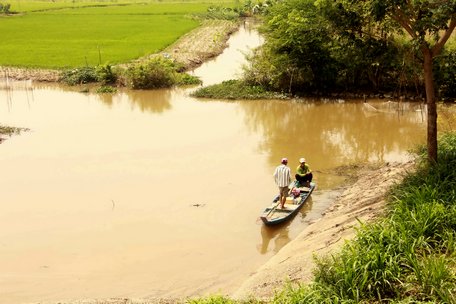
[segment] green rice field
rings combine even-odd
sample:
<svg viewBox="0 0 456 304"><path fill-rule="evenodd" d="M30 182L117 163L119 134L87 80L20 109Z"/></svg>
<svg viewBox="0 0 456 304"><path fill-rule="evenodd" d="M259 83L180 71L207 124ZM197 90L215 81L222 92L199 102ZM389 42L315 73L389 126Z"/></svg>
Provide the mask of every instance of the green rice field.
<svg viewBox="0 0 456 304"><path fill-rule="evenodd" d="M152 1L143 2L135 1L50 1L8 1L0 0L0 4L11 3L11 11L19 13L7 16L0 14L0 28L2 42L0 46L0 66L8 66L42 68L67 68L85 66L92 66L105 63L114 64L126 62L149 54L158 52L174 42L181 36L198 26L199 22L191 18L191 14L205 12L209 6L216 4L228 4L233 2L215 1L211 2L195 1L188 1L180 2L171 0L158 2Z"/></svg>

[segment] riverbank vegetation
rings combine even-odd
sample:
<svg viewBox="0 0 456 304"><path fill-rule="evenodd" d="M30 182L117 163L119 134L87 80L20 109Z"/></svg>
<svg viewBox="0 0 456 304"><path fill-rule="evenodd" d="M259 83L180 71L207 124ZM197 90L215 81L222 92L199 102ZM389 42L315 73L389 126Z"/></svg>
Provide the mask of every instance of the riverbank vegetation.
<svg viewBox="0 0 456 304"><path fill-rule="evenodd" d="M267 91L273 91L302 96L330 96L337 97L349 94L357 96L380 96L402 97L423 100L426 94L424 83L423 62L424 58L418 41L408 39L399 26L390 19L382 20L376 17L366 1L337 1L290 0L286 1L271 1L263 13L263 25L260 29L266 41L250 58L243 77L244 86L261 86ZM437 95L440 100L454 100L456 83L456 38L452 37L434 61L434 74ZM438 40L444 33L456 5L448 3L440 9L425 8L430 16L413 30L424 32Z"/></svg>
<svg viewBox="0 0 456 304"><path fill-rule="evenodd" d="M264 86L270 89L296 94L310 94L317 95L341 92L391 92L398 96L424 96L423 54L419 53L420 45L408 39L398 26L390 19L380 21L374 18L374 11L367 11L368 2L336 1L289 0L277 2L269 8L264 17L262 32L266 40L265 44L250 59L250 65L247 70L245 78L248 82ZM448 89L451 85L445 83L450 78L455 81L452 59L456 51L453 38L436 62L435 72L447 80L438 78L437 90L441 98L456 98ZM437 17L426 19L427 23L434 22L433 29L438 35L440 28L444 29L455 8L454 4L445 11L429 12L430 16L440 13L442 20ZM423 24L420 29L426 33L431 25ZM443 69L445 73L437 73Z"/></svg>
<svg viewBox="0 0 456 304"><path fill-rule="evenodd" d="M182 71L182 66L172 60L158 56L124 67L114 67L108 64L95 67L85 67L72 69L62 72L61 81L69 85L78 85L97 82L101 84L104 89L98 92L111 92L106 86L125 86L134 89L154 89L170 87L176 85L192 85L202 83L198 78Z"/></svg>
<svg viewBox="0 0 456 304"><path fill-rule="evenodd" d="M11 136L15 134L20 134L21 132L25 132L30 130L27 128L9 127L11 126L0 125L0 143L6 138L1 136L3 135L7 136Z"/></svg>
<svg viewBox="0 0 456 304"><path fill-rule="evenodd" d="M306 303L314 304L331 303L456 303L456 143L456 133L447 133L440 138L438 163L432 166L426 161L426 152L424 147L418 151L417 170L406 177L401 184L392 189L387 199L388 203L384 216L370 223L361 223L355 238L344 245L341 250L325 257L316 258L315 278L313 282L307 285L291 283L267 303ZM239 301L221 297L208 298L192 300L191 304L210 303L266 303L255 299Z"/></svg>
<svg viewBox="0 0 456 304"><path fill-rule="evenodd" d="M237 80L228 80L230 81L225 81L220 84L217 84L197 89L195 92L191 93L191 96L198 97L212 98L219 99L285 99L290 97L282 93L267 91L264 87L260 86L250 85L252 86L246 85L243 81Z"/></svg>

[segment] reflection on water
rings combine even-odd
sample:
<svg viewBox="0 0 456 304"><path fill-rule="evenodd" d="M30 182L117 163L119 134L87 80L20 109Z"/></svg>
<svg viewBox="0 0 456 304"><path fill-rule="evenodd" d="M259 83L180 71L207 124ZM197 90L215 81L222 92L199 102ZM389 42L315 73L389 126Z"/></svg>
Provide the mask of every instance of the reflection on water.
<svg viewBox="0 0 456 304"><path fill-rule="evenodd" d="M299 166L297 161L301 156L306 157L311 168L322 171L346 164L365 162L379 162L405 160L404 151L412 147L417 143L417 139L423 139L423 127L424 123L422 113L415 110L420 108L420 104L407 104L402 108L400 113L394 110L386 112L373 111L369 108L373 105L379 108L389 107L392 103L379 100L371 100L369 104L358 101L336 102L304 101L295 103L279 102L260 101L244 102L242 107L246 114L246 123L253 132L260 132L264 136L258 147L260 151L268 155L271 165L275 164L280 157L287 156L291 161L290 166ZM334 187L333 177L326 175L319 175L319 188Z"/></svg>
<svg viewBox="0 0 456 304"><path fill-rule="evenodd" d="M276 253L286 245L291 239L289 235L289 228L291 221L286 222L275 226L269 227L262 224L261 231L261 244L257 245L257 249L261 254L265 254L271 251ZM305 221L307 216L312 209L313 201L312 197L309 197L306 201L305 205L301 209L295 217L299 218L303 221ZM270 243L273 239L273 244Z"/></svg>
<svg viewBox="0 0 456 304"><path fill-rule="evenodd" d="M31 128L30 132L5 140L0 146L2 197L0 204L0 287L0 298L7 303L20 303L85 298L168 296L184 297L219 292L230 293L248 276L321 214L338 193L333 191L344 179L334 174L334 167L352 163L402 160L407 158L407 150L425 141L425 123L420 105L413 103L397 104L381 100L357 101L329 101L299 100L292 102L276 100L242 101L200 100L188 97L190 90L122 91L112 95L77 92L72 88L50 84L33 84L33 89L0 90L0 122L6 125ZM312 169L318 187L297 217L280 227L266 228L256 219L278 192L271 175L283 156L289 157L293 172L300 157L306 157ZM260 40L248 31L240 31L229 45L236 47L240 40L254 45ZM224 73L225 63L220 68L194 71L206 80Z"/></svg>

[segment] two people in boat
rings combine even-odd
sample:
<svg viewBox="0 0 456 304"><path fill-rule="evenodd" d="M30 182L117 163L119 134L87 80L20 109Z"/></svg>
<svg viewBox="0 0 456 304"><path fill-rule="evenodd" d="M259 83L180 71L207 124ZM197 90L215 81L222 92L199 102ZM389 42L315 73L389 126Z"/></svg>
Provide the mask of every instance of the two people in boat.
<svg viewBox="0 0 456 304"><path fill-rule="evenodd" d="M288 166L288 158L282 158L280 166L277 166L273 175L275 180L276 185L279 187L279 202L283 210L289 191L289 186L291 182L291 170ZM303 158L299 159L300 164L297 168L295 177L299 184L309 187L313 177L310 167L306 164L306 160Z"/></svg>

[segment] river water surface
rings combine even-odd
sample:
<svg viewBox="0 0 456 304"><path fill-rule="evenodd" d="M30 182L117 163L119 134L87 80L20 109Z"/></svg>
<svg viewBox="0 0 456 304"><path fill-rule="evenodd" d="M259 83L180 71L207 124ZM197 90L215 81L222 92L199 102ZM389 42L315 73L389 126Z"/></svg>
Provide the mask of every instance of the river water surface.
<svg viewBox="0 0 456 304"><path fill-rule="evenodd" d="M385 100L370 100L366 103L347 100L305 100L292 102L279 100L231 101L196 99L188 96L194 88L150 91L121 91L113 95L77 92L72 88L49 84L15 82L0 90L0 122L6 125L30 128L29 132L9 138L0 145L0 303L18 303L68 300L84 298L190 296L232 292L252 273L298 234L306 225L318 218L338 192L334 190L342 185L343 178L334 172L336 167L353 163L399 161L408 158L407 150L425 140L424 108L417 103L398 103ZM258 219L260 213L277 193L271 174L282 157L288 157L294 173L300 157L306 157L318 186L307 206L289 223L273 229L264 227ZM202 78L206 85L237 77L246 50L262 43L258 33L242 27L230 40L230 47L220 56L193 72Z"/></svg>

